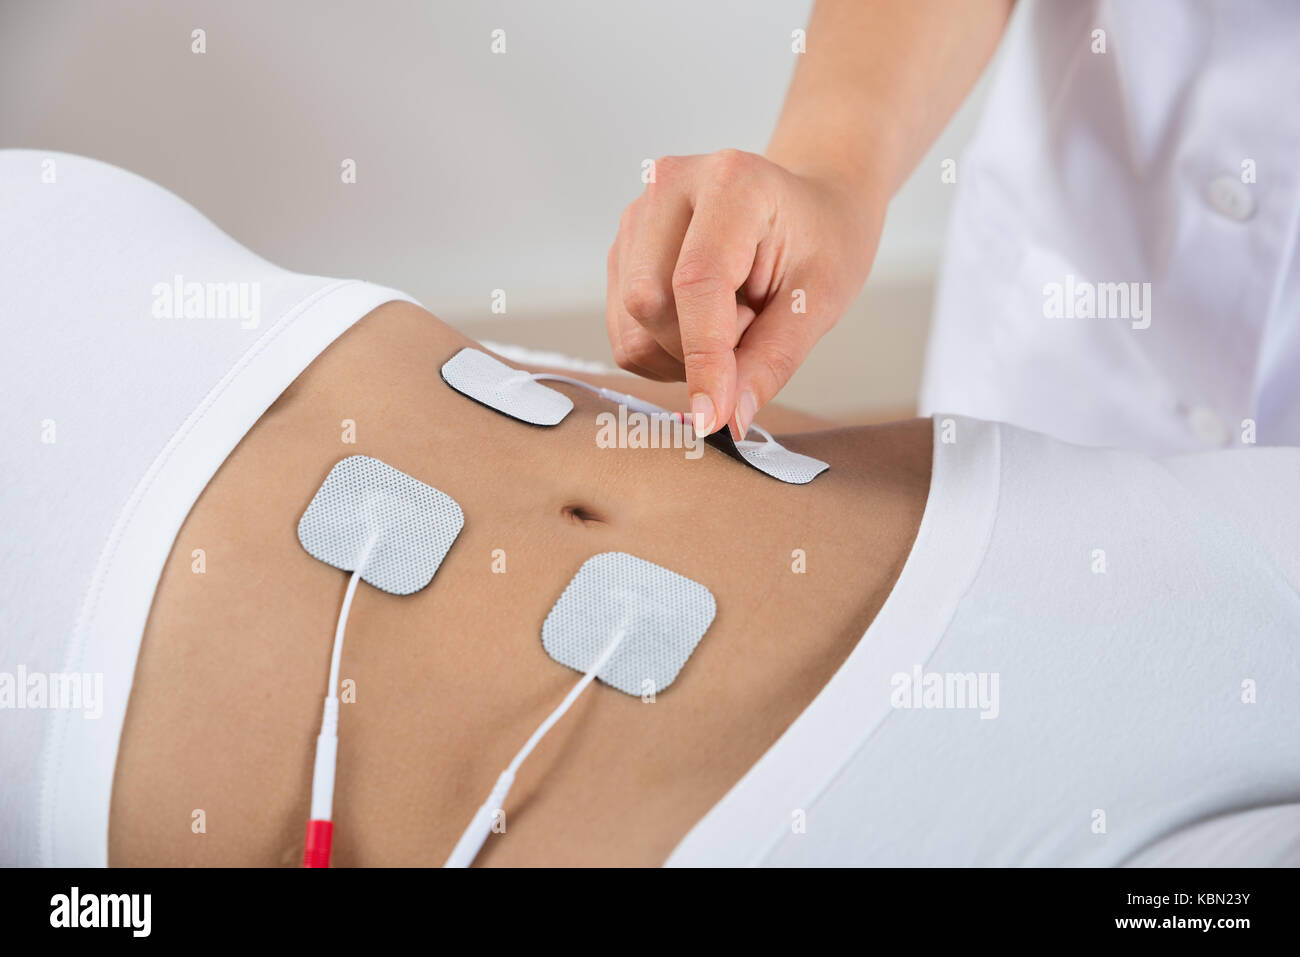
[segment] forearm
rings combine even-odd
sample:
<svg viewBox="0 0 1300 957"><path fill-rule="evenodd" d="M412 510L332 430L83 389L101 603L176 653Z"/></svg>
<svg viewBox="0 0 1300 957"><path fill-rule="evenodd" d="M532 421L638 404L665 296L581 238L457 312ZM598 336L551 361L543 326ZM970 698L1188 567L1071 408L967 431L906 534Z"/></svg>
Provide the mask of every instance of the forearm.
<svg viewBox="0 0 1300 957"><path fill-rule="evenodd" d="M835 181L862 199L885 203L895 193L961 103L989 61L1002 34L1014 0L817 0L808 25L807 50L801 57L766 156L789 170Z"/></svg>

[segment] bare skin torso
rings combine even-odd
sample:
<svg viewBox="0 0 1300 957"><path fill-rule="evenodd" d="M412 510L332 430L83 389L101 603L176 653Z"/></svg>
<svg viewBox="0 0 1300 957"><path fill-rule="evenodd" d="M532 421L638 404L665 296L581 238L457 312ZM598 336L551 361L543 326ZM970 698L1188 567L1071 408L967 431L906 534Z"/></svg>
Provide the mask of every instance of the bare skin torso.
<svg viewBox="0 0 1300 957"><path fill-rule="evenodd" d="M892 587L920 522L929 483L931 428L928 421L798 435L785 444L831 462L831 470L806 487L782 484L709 449L695 461L678 449L598 448L595 415L612 405L564 385L576 409L555 429L531 428L471 402L440 381L440 364L470 341L416 307L395 302L375 310L319 357L246 436L208 485L183 525L162 574L142 644L117 764L110 823L110 864L291 865L299 862L331 642L348 575L307 556L296 538L296 521L334 463L350 454L372 455L451 495L465 511L464 529L429 587L399 598L361 584L350 615L341 672L356 698L342 707L335 809L334 865L440 865L510 757L580 677L545 655L540 624L584 559L607 550L630 552L707 585L717 599L717 618L674 684L649 703L596 683L527 760L506 803L506 833L491 836L476 862L489 865L662 864L682 837L792 723L850 653ZM204 573L194 571L195 549L204 552ZM354 423L355 443L345 442L345 420Z"/></svg>

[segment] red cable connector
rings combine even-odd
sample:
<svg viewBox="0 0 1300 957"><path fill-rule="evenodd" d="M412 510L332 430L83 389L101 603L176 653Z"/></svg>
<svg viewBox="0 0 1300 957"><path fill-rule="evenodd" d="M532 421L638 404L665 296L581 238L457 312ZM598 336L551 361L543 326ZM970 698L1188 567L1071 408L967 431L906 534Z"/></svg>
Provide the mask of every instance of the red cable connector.
<svg viewBox="0 0 1300 957"><path fill-rule="evenodd" d="M306 828L306 833L302 866L312 868L328 868L330 864L333 825L331 820L308 820Z"/></svg>

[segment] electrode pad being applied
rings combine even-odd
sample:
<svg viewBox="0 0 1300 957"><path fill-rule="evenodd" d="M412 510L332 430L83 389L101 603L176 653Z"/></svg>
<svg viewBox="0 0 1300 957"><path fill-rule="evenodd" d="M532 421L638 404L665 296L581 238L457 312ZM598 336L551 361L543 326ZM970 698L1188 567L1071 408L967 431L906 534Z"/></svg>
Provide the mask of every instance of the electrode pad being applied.
<svg viewBox="0 0 1300 957"><path fill-rule="evenodd" d="M675 679L715 618L716 604L711 592L704 586L667 569L626 553L604 552L585 561L545 619L542 630L543 649L557 662L580 672L590 669L621 630L623 636L605 664L597 670L597 677L606 684L632 696L664 691Z"/></svg>
<svg viewBox="0 0 1300 957"><path fill-rule="evenodd" d="M463 514L456 502L444 493L374 458L357 455L342 459L332 469L298 522L298 537L304 549L315 558L344 571L359 571L361 579L380 590L400 596L417 592L430 582L463 526ZM373 541L364 566L360 568L367 544Z"/></svg>
<svg viewBox="0 0 1300 957"><path fill-rule="evenodd" d="M467 347L458 352L442 366L441 375L444 381L458 392L494 410L526 423L543 426L553 426L562 421L573 408L573 401L563 393L537 383L529 372L515 369L479 350Z"/></svg>
<svg viewBox="0 0 1300 957"><path fill-rule="evenodd" d="M789 450L774 440L770 433L755 424L750 428L764 437L762 442L743 440L735 442L726 428L722 429L706 437L706 442L730 456L770 476L788 484L807 484L823 472L829 469L829 463Z"/></svg>

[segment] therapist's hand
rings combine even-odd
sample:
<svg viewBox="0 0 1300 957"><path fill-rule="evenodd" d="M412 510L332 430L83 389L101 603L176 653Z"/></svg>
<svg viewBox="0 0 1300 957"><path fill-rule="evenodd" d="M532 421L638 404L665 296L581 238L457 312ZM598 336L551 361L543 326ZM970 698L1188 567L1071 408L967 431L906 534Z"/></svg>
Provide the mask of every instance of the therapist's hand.
<svg viewBox="0 0 1300 957"><path fill-rule="evenodd" d="M786 383L821 336L833 326L864 284L879 240L886 202L826 175L799 174L755 154L726 150L710 155L660 158L642 196L625 209L607 263L607 330L618 366L653 379L687 382L696 432L708 435L727 424L742 437L758 412Z"/></svg>

